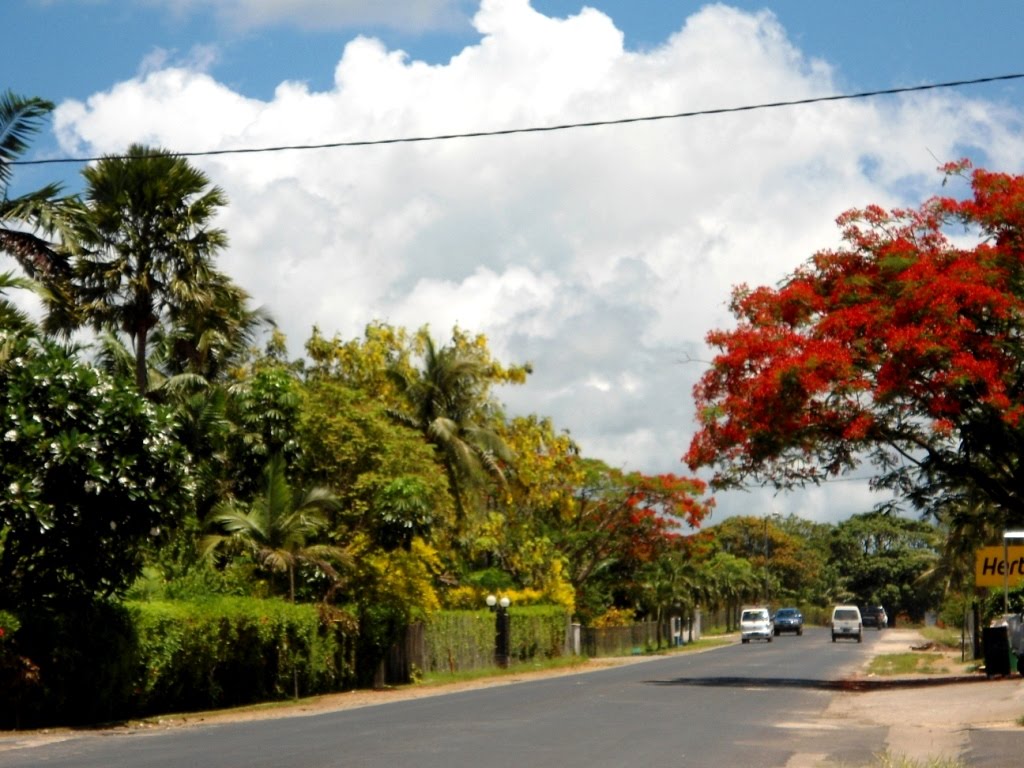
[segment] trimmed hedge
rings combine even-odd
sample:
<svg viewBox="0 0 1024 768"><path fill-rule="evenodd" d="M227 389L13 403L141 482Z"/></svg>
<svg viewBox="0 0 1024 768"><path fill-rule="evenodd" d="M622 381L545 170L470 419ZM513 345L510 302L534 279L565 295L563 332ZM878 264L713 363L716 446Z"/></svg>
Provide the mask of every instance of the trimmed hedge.
<svg viewBox="0 0 1024 768"><path fill-rule="evenodd" d="M162 601L95 604L23 617L20 628L5 614L3 659L10 661L12 633L19 651L39 669L27 677L17 695L0 696L0 728L97 723L155 714L221 708L350 689L358 682L357 654L362 647L364 672L376 670L379 656L366 648L377 635L359 641L358 622L344 611L315 605L242 597L222 597L201 601ZM470 611L439 611L427 621L424 636L424 670L436 671L485 669L494 665L495 615L487 610ZM560 606L523 606L510 609L510 655L512 662L563 655L569 614Z"/></svg>
<svg viewBox="0 0 1024 768"><path fill-rule="evenodd" d="M153 602L129 604L138 636L140 665L137 676L136 707L139 713L182 711L223 707L343 690L353 686L355 678L355 623L340 611L328 617L316 605L287 603L283 601L225 597L203 602Z"/></svg>
<svg viewBox="0 0 1024 768"><path fill-rule="evenodd" d="M30 663L14 695L0 696L0 728L97 723L152 714L236 706L303 695L343 690L354 687L356 623L347 613L314 605L238 597L223 597L200 602L160 602L98 603L24 615L15 636L17 651Z"/></svg>
<svg viewBox="0 0 1024 768"><path fill-rule="evenodd" d="M451 672L483 669L494 666L494 658L496 627L495 613L485 610L449 610L436 612L426 621L424 671L439 672ZM540 658L553 658L565 654L566 632L570 617L566 609L559 606L526 606L510 608L510 660L514 662Z"/></svg>

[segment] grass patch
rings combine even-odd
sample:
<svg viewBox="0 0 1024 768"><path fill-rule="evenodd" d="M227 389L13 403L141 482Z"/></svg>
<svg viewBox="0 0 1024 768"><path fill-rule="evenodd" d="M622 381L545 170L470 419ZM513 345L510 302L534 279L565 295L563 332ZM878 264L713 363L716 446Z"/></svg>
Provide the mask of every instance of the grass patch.
<svg viewBox="0 0 1024 768"><path fill-rule="evenodd" d="M447 671L424 672L416 684L429 686L472 681L492 677L522 674L539 671L584 669L591 665L591 658L583 656L566 656L534 661L513 663L508 668L490 667L471 670L451 672ZM640 656L654 656L684 654L733 644L734 640L730 638L716 637L707 637L681 646L643 652ZM599 657L592 661L601 661Z"/></svg>
<svg viewBox="0 0 1024 768"><path fill-rule="evenodd" d="M961 630L954 628L942 628L932 626L928 627L923 627L918 630L921 635L927 640L936 644L950 648L957 649L961 648Z"/></svg>
<svg viewBox="0 0 1024 768"><path fill-rule="evenodd" d="M590 661L587 657L566 656L528 662L514 663L505 668L495 666L470 670L454 671L424 672L419 680L418 684L429 686L472 681L492 677L507 676L539 671L581 669L587 666Z"/></svg>
<svg viewBox="0 0 1024 768"><path fill-rule="evenodd" d="M922 760L917 760L886 752L878 756L877 761L871 764L872 768L964 768L964 763L958 759L941 757Z"/></svg>
<svg viewBox="0 0 1024 768"><path fill-rule="evenodd" d="M937 674L950 672L948 668L944 666L946 659L942 653L916 652L904 652L900 653L879 655L872 660L868 667L869 673L881 676L890 676L916 673L923 674Z"/></svg>
<svg viewBox="0 0 1024 768"><path fill-rule="evenodd" d="M957 758L935 757L919 760L886 751L875 755L870 763L857 765L861 768L965 768L965 764ZM840 763L844 768L849 764Z"/></svg>

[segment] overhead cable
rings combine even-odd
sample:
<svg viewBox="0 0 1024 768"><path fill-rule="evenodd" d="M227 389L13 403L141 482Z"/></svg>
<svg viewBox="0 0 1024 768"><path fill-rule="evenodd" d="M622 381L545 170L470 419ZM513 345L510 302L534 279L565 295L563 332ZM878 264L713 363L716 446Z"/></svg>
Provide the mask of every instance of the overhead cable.
<svg viewBox="0 0 1024 768"><path fill-rule="evenodd" d="M302 144L178 152L172 151L173 155L181 157L200 157L357 147L410 143L430 142L548 132L668 120L806 105L827 102L870 98L880 96L951 88L1024 78L1024 73L1004 75L861 92L755 104L664 114L539 126L432 135L344 141L314 144ZM11 161L8 165L35 165L85 163L106 159L134 159L129 155L105 155L101 156L55 158Z"/></svg>

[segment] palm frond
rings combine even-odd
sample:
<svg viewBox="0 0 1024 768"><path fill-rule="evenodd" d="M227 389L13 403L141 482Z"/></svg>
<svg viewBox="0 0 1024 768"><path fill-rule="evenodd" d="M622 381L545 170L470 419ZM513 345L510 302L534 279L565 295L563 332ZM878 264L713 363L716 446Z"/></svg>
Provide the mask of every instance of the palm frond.
<svg viewBox="0 0 1024 768"><path fill-rule="evenodd" d="M0 93L0 186L6 189L11 173L10 163L20 157L27 150L29 137L42 129L43 123L54 107L53 103L36 97L28 98L17 95L10 90Z"/></svg>

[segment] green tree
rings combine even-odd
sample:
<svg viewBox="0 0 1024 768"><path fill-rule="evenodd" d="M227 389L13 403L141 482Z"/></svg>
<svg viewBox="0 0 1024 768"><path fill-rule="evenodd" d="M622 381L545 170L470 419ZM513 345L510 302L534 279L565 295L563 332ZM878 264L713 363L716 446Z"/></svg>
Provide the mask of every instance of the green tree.
<svg viewBox="0 0 1024 768"><path fill-rule="evenodd" d="M85 210L76 220L74 232L75 262L75 303L70 324L89 324L95 329L127 334L134 352L136 385L143 394L149 391L149 345L155 331L162 326L165 333L216 305L215 288L223 286L213 267L213 258L228 241L224 232L210 225L219 210L226 202L225 194L185 160L160 149L132 145L125 156L107 156L83 172L85 183Z"/></svg>
<svg viewBox="0 0 1024 768"><path fill-rule="evenodd" d="M810 530L806 522L792 516L786 519L773 516L733 516L707 530L722 550L746 559L757 569L762 582L761 597L773 603L816 602L821 599L820 591L826 578L828 554L828 540L816 546L804 537L801 532Z"/></svg>
<svg viewBox="0 0 1024 768"><path fill-rule="evenodd" d="M333 378L321 376L302 386L297 435L300 447L302 475L315 483L335 487L340 502L331 520L334 536L348 536L358 531L366 534L373 543L387 550L398 547L408 550L416 536L430 541L438 527L447 528L451 519L451 503L445 479L438 471L431 447L423 441L419 433L391 419L382 405L367 394Z"/></svg>
<svg viewBox="0 0 1024 768"><path fill-rule="evenodd" d="M139 575L145 550L153 540L164 538L190 510L193 489L188 456L172 438L172 417L167 409L145 401L128 382L115 379L78 360L73 350L23 331L0 330L0 487L5 488L0 503L0 607L73 602L120 594Z"/></svg>
<svg viewBox="0 0 1024 768"><path fill-rule="evenodd" d="M754 568L748 560L725 551L718 551L702 562L701 573L705 591L710 597L710 607L725 609L727 629L732 629L742 603L754 600L760 593L763 583L761 576Z"/></svg>
<svg viewBox="0 0 1024 768"><path fill-rule="evenodd" d="M224 500L211 511L210 527L223 532L207 535L200 544L204 555L236 543L250 553L260 567L272 573L282 573L287 576L289 599L296 602L296 569L301 564L311 565L328 577L332 584L337 581L336 564L350 564L349 552L342 547L328 543L318 543L313 540L328 526L324 513L337 503L334 494L324 487L313 488L300 495L294 493L286 480L284 460L279 456L274 456L266 467L264 493L247 505L242 505L233 499Z"/></svg>
<svg viewBox="0 0 1024 768"><path fill-rule="evenodd" d="M0 328L17 331L26 331L35 327L28 315L17 307L14 302L7 298L7 292L11 289L35 290L39 288L38 284L26 279L17 277L11 272L0 273Z"/></svg>
<svg viewBox="0 0 1024 768"><path fill-rule="evenodd" d="M192 303L183 305L171 325L154 328L154 342L160 349L161 373L169 378L187 375L198 377L207 382L231 381L252 355L262 333L276 325L267 308L250 306L250 295L219 271L211 269L202 291L196 294Z"/></svg>
<svg viewBox="0 0 1024 768"><path fill-rule="evenodd" d="M846 599L863 604L882 604L893 617L904 612L914 621L922 620L926 611L939 608L942 590L934 583L928 584L924 576L935 566L941 544L941 533L937 527L925 521L909 519L876 511L853 516L836 526L832 546L832 563L840 576Z"/></svg>
<svg viewBox="0 0 1024 768"><path fill-rule="evenodd" d="M7 193L13 174L11 164L18 161L27 148L29 138L40 130L44 121L53 108L53 103L42 99L21 97L8 90L0 94L0 251L12 255L31 279L46 277L55 289L69 277L69 269L66 258L57 251L52 243L39 235L64 230L67 215L74 206L74 202L60 197L60 185L53 184L11 199Z"/></svg>
<svg viewBox="0 0 1024 768"><path fill-rule="evenodd" d="M702 586L698 581L698 565L681 546L675 546L641 568L638 576L642 610L648 615L654 617L657 628L659 647L664 640L667 645L671 640L662 637L662 629L672 615L692 615L692 610L702 599Z"/></svg>
<svg viewBox="0 0 1024 768"><path fill-rule="evenodd" d="M494 426L500 415L496 403L490 395L490 386L497 383L522 382L529 371L528 366L505 369L489 358L484 337L469 338L456 329L451 344L438 349L425 328L418 335L422 356L422 369L411 374L403 367L392 368L393 380L406 405L405 409L393 412L399 420L420 431L436 449L447 476L459 523L466 521L466 489L485 473L503 485L505 481L505 465L512 460L510 451Z"/></svg>

